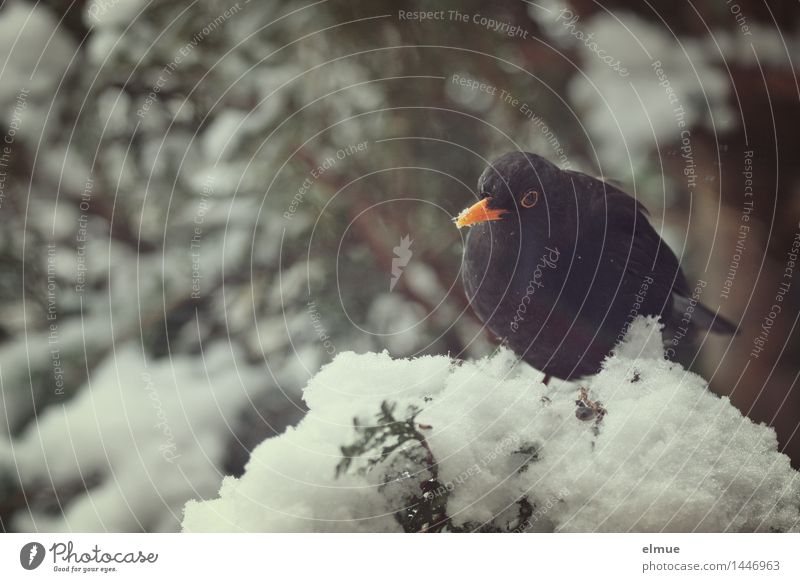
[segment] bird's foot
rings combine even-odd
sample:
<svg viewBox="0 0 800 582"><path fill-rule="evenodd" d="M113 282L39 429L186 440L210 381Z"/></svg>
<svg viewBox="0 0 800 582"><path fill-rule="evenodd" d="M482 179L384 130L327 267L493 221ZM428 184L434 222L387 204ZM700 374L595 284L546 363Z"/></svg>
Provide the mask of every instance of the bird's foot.
<svg viewBox="0 0 800 582"><path fill-rule="evenodd" d="M596 419L595 424L599 424L599 423L607 412L606 410L599 401L593 401L589 398L587 389L581 386L578 399L575 401L577 406L576 413L576 417L580 420L587 421Z"/></svg>

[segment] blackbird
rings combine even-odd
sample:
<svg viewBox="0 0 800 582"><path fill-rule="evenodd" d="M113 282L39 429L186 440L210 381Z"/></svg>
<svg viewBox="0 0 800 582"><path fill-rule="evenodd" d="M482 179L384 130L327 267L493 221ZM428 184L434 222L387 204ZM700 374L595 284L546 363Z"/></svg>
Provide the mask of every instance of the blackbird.
<svg viewBox="0 0 800 582"><path fill-rule="evenodd" d="M661 317L668 357L676 357L678 344L702 331L734 334L738 328L696 301L677 258L647 220L647 211L641 203L612 185L579 172L563 170L536 154L512 151L498 158L483 172L478 181L479 201L462 212L455 221L459 228L470 226L464 251L463 280L467 296L480 319L522 359L544 373L546 382L553 376L566 380L593 375L638 315Z"/></svg>

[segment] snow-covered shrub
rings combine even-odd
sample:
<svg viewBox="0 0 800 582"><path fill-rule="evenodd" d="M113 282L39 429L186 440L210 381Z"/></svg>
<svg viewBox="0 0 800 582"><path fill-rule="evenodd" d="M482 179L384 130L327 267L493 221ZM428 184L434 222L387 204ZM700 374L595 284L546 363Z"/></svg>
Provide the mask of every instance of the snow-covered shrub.
<svg viewBox="0 0 800 582"><path fill-rule="evenodd" d="M640 317L598 375L580 383L553 382L546 388L540 375L505 351L475 362L461 362L442 356L395 360L386 354L342 353L311 380L303 395L311 411L297 427L265 441L255 450L243 476L224 480L218 499L186 504L183 531L694 531L797 531L800 526L800 482L787 457L779 453L773 429L752 423L725 399L712 394L700 377L664 359L658 322Z"/></svg>
<svg viewBox="0 0 800 582"><path fill-rule="evenodd" d="M11 525L14 529L28 531L174 531L180 523L180 510L188 497L210 494L217 488L225 456L229 451L232 433L242 411L252 399L270 388L259 366L248 365L231 346L220 342L207 347L200 364L188 355L147 362L135 345L122 346L96 370L87 386L65 405L49 407L11 443L0 438L0 473L15 475L24 490L42 492L28 499L29 511L17 513ZM46 503L51 490L57 491L54 502Z"/></svg>

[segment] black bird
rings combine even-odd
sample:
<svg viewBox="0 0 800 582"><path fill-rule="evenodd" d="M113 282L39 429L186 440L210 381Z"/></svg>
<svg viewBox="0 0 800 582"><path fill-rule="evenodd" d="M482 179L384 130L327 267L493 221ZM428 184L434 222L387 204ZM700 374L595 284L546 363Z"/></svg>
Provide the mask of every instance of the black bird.
<svg viewBox="0 0 800 582"><path fill-rule="evenodd" d="M562 169L533 153L512 152L498 158L483 172L478 181L479 202L464 210L456 220L457 227L471 226L464 251L463 280L469 300L482 321L521 358L545 374L545 382L552 376L568 380L595 374L637 315L658 315L664 325L665 342L673 347L666 354L673 355L684 334L687 342L700 330L733 335L737 328L695 300L677 258L647 220L645 207L632 197L609 184L582 173Z"/></svg>

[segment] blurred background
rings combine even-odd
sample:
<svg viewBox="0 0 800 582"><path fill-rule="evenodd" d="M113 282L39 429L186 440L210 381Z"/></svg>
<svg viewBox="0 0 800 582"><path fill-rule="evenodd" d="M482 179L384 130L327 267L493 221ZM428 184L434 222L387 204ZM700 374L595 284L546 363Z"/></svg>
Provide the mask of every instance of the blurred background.
<svg viewBox="0 0 800 582"><path fill-rule="evenodd" d="M186 500L215 497L223 475L240 475L254 446L303 418L301 392L309 377L341 351L388 351L397 358L436 353L471 359L491 353L496 343L470 311L459 282L463 237L450 220L475 197L475 182L488 160L513 149L533 151L560 165L614 181L646 204L656 227L676 252L702 302L742 325L738 338L708 337L692 367L751 419L774 426L782 449L800 466L798 373L800 280L795 263L800 239L800 85L798 81L800 6L796 1L634 2L601 1L405 2L167 0L5 0L0 12L0 531L177 531Z"/></svg>

